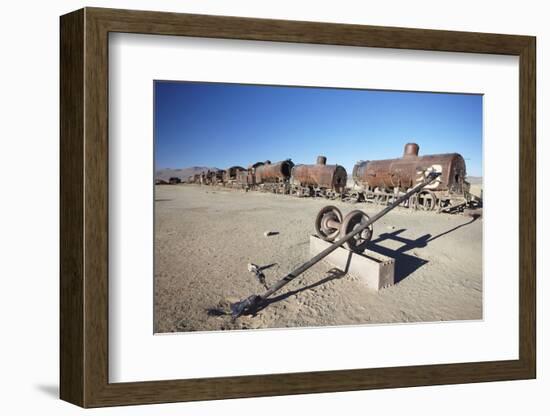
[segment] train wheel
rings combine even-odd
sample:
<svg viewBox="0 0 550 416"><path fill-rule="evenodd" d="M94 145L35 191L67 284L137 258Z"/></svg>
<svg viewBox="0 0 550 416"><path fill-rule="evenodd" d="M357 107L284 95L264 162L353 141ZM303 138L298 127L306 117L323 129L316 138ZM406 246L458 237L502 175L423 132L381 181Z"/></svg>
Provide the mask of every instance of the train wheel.
<svg viewBox="0 0 550 416"><path fill-rule="evenodd" d="M342 238L346 235L359 227L370 219L367 214L360 210L354 210L347 214L342 223L340 230L340 238ZM346 242L345 244L351 251L362 252L366 247L366 246L371 239L373 234L373 225L371 224L364 230Z"/></svg>
<svg viewBox="0 0 550 416"><path fill-rule="evenodd" d="M367 191L363 193L363 198L365 202L374 203L376 202L375 199L374 195L372 191Z"/></svg>
<svg viewBox="0 0 550 416"><path fill-rule="evenodd" d="M377 188L374 188L373 198L375 203L377 204L381 204L383 199L383 197L381 189L379 187L375 187Z"/></svg>
<svg viewBox="0 0 550 416"><path fill-rule="evenodd" d="M337 207L333 206L326 206L321 209L317 215L315 222L315 229L318 236L322 239L326 241L332 242L338 235L341 229L328 226L329 219L335 221L342 224L342 216L341 212Z"/></svg>
<svg viewBox="0 0 550 416"><path fill-rule="evenodd" d="M377 198L377 202L378 204L387 205L389 202L390 194L384 189L376 188L378 189L380 193Z"/></svg>
<svg viewBox="0 0 550 416"><path fill-rule="evenodd" d="M437 205L437 198L433 192L428 190L424 190L418 194L417 201L417 206L421 209L426 211L430 211L434 210Z"/></svg>
<svg viewBox="0 0 550 416"><path fill-rule="evenodd" d="M360 202L361 198L361 193L359 192L351 192L347 198L348 201L352 203L356 203Z"/></svg>

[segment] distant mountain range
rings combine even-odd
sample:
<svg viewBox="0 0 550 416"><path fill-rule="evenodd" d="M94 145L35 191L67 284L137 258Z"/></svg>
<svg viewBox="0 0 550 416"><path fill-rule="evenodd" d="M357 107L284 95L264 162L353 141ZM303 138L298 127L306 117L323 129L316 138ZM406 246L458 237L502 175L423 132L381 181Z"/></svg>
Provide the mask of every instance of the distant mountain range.
<svg viewBox="0 0 550 416"><path fill-rule="evenodd" d="M192 166L194 167L189 167L178 169L167 168L158 170L155 173L155 179L157 180L159 179L167 181L172 177L177 177L184 181L190 176L211 170L221 170L214 167L210 167Z"/></svg>

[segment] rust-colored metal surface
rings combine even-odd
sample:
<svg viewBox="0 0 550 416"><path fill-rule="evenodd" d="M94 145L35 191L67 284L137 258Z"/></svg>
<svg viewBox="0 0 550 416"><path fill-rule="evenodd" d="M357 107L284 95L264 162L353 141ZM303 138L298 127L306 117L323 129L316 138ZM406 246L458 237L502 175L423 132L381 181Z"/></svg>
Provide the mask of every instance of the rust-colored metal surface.
<svg viewBox="0 0 550 416"><path fill-rule="evenodd" d="M225 171L221 170L216 170L218 171L211 171L210 175L212 184L219 184L223 182Z"/></svg>
<svg viewBox="0 0 550 416"><path fill-rule="evenodd" d="M250 186L255 184L254 177L255 176L251 175L249 170L245 170L241 171L238 171L236 175L236 181L239 185L246 186Z"/></svg>
<svg viewBox="0 0 550 416"><path fill-rule="evenodd" d="M295 164L289 159L276 163L272 163L269 161L267 161L261 165L255 168L255 179L257 184L279 182L290 179L292 169Z"/></svg>
<svg viewBox="0 0 550 416"><path fill-rule="evenodd" d="M249 165L247 169L242 171L238 171L236 175L236 182L244 187L253 187L256 183L256 177L255 175L256 169L264 164L264 162L256 162L255 164Z"/></svg>
<svg viewBox="0 0 550 416"><path fill-rule="evenodd" d="M419 145L415 143L407 143L405 146L404 151L403 158L416 157L418 156L419 152Z"/></svg>
<svg viewBox="0 0 550 416"><path fill-rule="evenodd" d="M259 167L260 166L264 165L264 162L257 162L253 164L248 166L248 170L251 171L252 171Z"/></svg>
<svg viewBox="0 0 550 416"><path fill-rule="evenodd" d="M421 176L419 172L434 166L442 172L440 178L429 187L433 191L449 191L453 193L462 193L465 188L464 182L466 174L466 168L464 158L457 153L418 156L419 145L409 142L405 147L403 158L371 161L360 161L353 168L353 178L356 183L367 188L373 188L389 189L398 188L405 190L415 185Z"/></svg>
<svg viewBox="0 0 550 416"><path fill-rule="evenodd" d="M240 166L232 166L225 170L223 177L223 181L227 183L227 182L234 181L238 178L237 177L238 172L246 171L246 169Z"/></svg>
<svg viewBox="0 0 550 416"><path fill-rule="evenodd" d="M318 188L326 188L333 189L338 192L342 192L346 186L347 178L347 173L344 167L339 165L326 165L326 157L322 156L318 156L316 164L308 165L303 164L294 166L292 170L292 176L295 183L301 186L312 186Z"/></svg>

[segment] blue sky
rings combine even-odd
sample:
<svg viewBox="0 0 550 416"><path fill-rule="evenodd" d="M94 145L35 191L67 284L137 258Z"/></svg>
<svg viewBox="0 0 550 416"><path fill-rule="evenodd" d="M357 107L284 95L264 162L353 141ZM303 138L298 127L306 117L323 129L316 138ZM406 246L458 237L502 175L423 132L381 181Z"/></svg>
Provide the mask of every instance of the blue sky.
<svg viewBox="0 0 550 416"><path fill-rule="evenodd" d="M296 163L314 163L317 155L327 155L327 163L344 165L349 175L356 161L401 157L405 142L417 142L420 146L420 154L459 152L466 160L468 176L482 176L482 95L476 95L294 87L267 86L219 83L199 83L155 81L155 169L200 166L224 168L235 165L247 166L258 161L270 160L274 162L290 158Z"/></svg>

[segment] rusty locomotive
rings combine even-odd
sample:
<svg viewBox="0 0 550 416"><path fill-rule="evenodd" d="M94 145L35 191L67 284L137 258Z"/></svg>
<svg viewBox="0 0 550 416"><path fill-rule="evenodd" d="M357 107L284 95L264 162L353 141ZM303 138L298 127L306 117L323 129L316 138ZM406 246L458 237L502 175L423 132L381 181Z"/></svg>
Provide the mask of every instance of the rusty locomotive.
<svg viewBox="0 0 550 416"><path fill-rule="evenodd" d="M333 199L345 196L347 180L347 173L344 167L339 165L326 165L326 156L318 156L316 164L310 165L296 165L292 170L291 181L292 185L291 189L295 195L306 197L310 196L317 197L325 197Z"/></svg>
<svg viewBox="0 0 550 416"><path fill-rule="evenodd" d="M402 158L371 161L360 161L354 166L352 176L354 184L353 199L385 203L389 203L415 186L419 179L419 173L433 167L441 173L439 178L405 203L408 207L426 210L449 210L464 206L471 201L470 185L466 180L466 166L464 158L459 153L454 153L419 156L419 146L415 143L406 143Z"/></svg>
<svg viewBox="0 0 550 416"><path fill-rule="evenodd" d="M350 184L345 167L337 164L328 165L326 157L319 156L315 164L294 164L290 158L273 164L269 160L255 163L245 168L234 166L224 171L208 171L190 178L187 182L211 185L216 184L240 189L253 190L306 197L320 197L345 200L353 202L369 202L383 204L391 204L415 186L423 177L423 173L430 168L436 169L440 174L437 180L401 204L412 209L447 211L458 210L472 204L480 205L481 201L470 194L470 186L466 179L466 166L464 158L458 153L419 156L419 146L415 143L406 143L402 158L356 162L353 170Z"/></svg>
<svg viewBox="0 0 550 416"><path fill-rule="evenodd" d="M255 168L254 172L255 184L259 190L276 193L289 194L289 183L291 176L291 172L295 164L289 159L287 159L276 163L272 163L268 160Z"/></svg>

